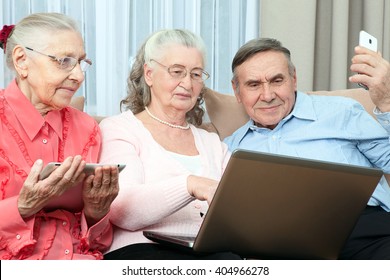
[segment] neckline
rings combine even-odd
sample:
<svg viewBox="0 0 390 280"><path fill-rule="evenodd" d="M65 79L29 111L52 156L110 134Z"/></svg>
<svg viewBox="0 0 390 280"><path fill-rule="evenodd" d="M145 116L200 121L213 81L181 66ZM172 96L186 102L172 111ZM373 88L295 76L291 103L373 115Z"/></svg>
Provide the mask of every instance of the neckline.
<svg viewBox="0 0 390 280"><path fill-rule="evenodd" d="M145 110L150 117L155 120L170 127L175 128L181 129L184 130L188 130L190 127L189 123L188 123L184 126L172 124L163 120L160 119L152 114L147 107L148 106L145 106Z"/></svg>

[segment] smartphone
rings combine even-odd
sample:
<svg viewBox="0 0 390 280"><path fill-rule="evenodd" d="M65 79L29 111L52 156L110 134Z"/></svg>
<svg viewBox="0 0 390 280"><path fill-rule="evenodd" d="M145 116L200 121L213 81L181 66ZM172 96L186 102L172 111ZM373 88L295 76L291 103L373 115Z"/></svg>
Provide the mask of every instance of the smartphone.
<svg viewBox="0 0 390 280"><path fill-rule="evenodd" d="M361 30L359 34L359 45L371 50L377 52L377 46L378 48L377 42L377 38L376 38L372 35L362 30Z"/></svg>
<svg viewBox="0 0 390 280"><path fill-rule="evenodd" d="M359 34L359 45L366 48L371 50L377 52L377 46L378 48L377 42L377 38L376 38L370 34L362 30L361 30ZM367 90L368 90L368 87L366 85L359 83L357 84L362 87Z"/></svg>
<svg viewBox="0 0 390 280"><path fill-rule="evenodd" d="M61 165L61 163L59 162L49 162L41 172L39 176L39 179L42 180L48 177L55 169ZM114 165L112 164L103 164L91 163L87 163L84 169L84 173L85 172L87 176L93 174L94 174L95 169L98 167L108 165ZM124 164L113 164L118 167L120 173L123 169L124 169L126 165Z"/></svg>

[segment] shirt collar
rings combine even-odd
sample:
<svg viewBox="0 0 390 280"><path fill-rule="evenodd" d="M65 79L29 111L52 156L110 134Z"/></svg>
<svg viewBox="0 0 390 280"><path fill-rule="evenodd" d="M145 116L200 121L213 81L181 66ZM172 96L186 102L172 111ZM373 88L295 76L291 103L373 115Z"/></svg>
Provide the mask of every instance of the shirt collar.
<svg viewBox="0 0 390 280"><path fill-rule="evenodd" d="M61 115L60 111L56 110L51 110L44 118L32 104L21 91L18 86L15 79L14 79L5 90L4 95L9 105L11 110L14 112L16 117L30 139L33 140L37 135L46 122L50 125L57 135L62 139L62 126Z"/></svg>
<svg viewBox="0 0 390 280"><path fill-rule="evenodd" d="M305 93L298 91L297 93L295 105L293 110L291 114L294 117L301 119L310 120L314 121L317 120L317 116L315 112L313 101L312 97L309 95Z"/></svg>

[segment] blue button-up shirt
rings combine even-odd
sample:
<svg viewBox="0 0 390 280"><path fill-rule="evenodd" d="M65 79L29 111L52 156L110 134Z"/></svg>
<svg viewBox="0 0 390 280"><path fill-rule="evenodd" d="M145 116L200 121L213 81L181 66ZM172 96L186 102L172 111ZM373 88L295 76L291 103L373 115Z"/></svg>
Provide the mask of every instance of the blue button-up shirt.
<svg viewBox="0 0 390 280"><path fill-rule="evenodd" d="M356 165L381 168L385 173L390 173L390 113L376 113L378 122L369 114L365 110L361 104L350 98L330 96L309 95L298 91L296 101L293 111L281 121L273 130L256 126L252 119L224 140L232 152L238 148L263 152L273 153L305 158ZM367 205L380 206L387 211L390 211L390 187L383 176Z"/></svg>

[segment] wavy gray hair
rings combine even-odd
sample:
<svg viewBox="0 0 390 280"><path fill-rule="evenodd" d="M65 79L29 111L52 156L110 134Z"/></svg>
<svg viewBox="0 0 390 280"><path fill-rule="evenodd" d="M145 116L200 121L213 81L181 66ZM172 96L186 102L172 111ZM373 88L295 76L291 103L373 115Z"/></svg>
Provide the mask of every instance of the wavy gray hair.
<svg viewBox="0 0 390 280"><path fill-rule="evenodd" d="M121 110L124 108L131 111L135 114L142 112L146 106L150 105L151 99L151 92L149 87L146 83L144 76L144 65L149 64L151 59L161 59L165 54L166 50L166 46L174 44L180 45L199 50L203 58L203 63L205 66L206 54L206 49L203 40L197 35L188 30L180 29L168 29L154 32L143 44L138 51L127 80L128 88L127 97L120 102ZM195 105L187 114L187 121L195 125L200 125L204 114L204 110L201 105L204 102L203 97L205 91L204 87ZM150 67L154 67L152 64Z"/></svg>

